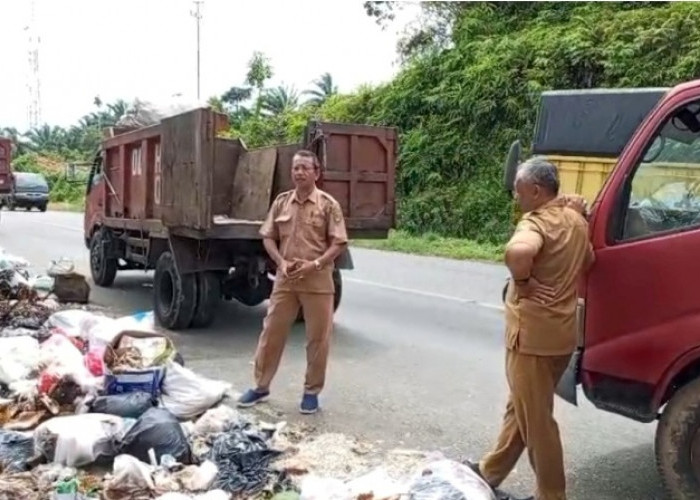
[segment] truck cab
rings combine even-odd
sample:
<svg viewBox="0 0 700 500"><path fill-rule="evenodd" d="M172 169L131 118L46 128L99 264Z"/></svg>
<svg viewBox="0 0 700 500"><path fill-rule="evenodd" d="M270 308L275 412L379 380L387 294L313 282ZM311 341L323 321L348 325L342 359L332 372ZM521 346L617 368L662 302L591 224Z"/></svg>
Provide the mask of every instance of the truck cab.
<svg viewBox="0 0 700 500"><path fill-rule="evenodd" d="M576 387L580 385L585 395L597 408L616 413L641 422L658 421L655 446L656 459L663 484L672 498L696 498L700 488L700 292L697 285L700 267L696 252L700 252L700 79L665 90L624 139L613 166L597 193L589 216L590 238L595 251L596 262L580 284L578 346L567 371L559 382L558 395L573 404L577 404ZM506 169L506 183L512 180L515 162L511 162ZM609 124L598 122L597 127L604 130Z"/></svg>

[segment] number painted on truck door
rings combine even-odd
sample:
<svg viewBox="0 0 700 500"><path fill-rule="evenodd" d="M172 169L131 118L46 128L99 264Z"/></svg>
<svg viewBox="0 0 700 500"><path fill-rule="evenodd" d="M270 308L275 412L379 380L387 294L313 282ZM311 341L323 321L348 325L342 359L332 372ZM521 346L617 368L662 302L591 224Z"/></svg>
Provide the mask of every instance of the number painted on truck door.
<svg viewBox="0 0 700 500"><path fill-rule="evenodd" d="M160 205L161 201L161 152L160 143L155 144L155 148L154 175L154 201L156 205Z"/></svg>
<svg viewBox="0 0 700 500"><path fill-rule="evenodd" d="M142 176L141 151L141 147L136 147L132 150L131 161L131 166L132 176Z"/></svg>

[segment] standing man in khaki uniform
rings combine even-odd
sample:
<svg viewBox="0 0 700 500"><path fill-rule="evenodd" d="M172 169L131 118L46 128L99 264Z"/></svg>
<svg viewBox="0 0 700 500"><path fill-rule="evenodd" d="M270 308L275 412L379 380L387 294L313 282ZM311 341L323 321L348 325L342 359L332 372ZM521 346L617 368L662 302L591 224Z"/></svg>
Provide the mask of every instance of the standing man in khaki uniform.
<svg viewBox="0 0 700 500"><path fill-rule="evenodd" d="M494 448L477 464L469 463L494 489L500 485L512 470L525 448L536 476L537 488L534 500L566 500L566 489L562 447L558 427L553 415L555 387L566 368L576 344L577 285L581 276L593 262L593 250L588 238L588 225L581 212L585 206L574 199L558 196L559 182L556 167L545 160L533 158L519 166L515 182L516 198L524 214L506 248L505 262L511 274L505 305L506 335L506 375L510 390L501 431Z"/></svg>
<svg viewBox="0 0 700 500"><path fill-rule="evenodd" d="M292 175L295 189L281 194L274 200L267 217L260 230L265 248L277 268L274 284L256 353L254 374L256 386L242 395L237 405L248 408L268 398L270 385L279 365L288 334L297 316L299 308L303 308L306 326L307 346L307 366L303 398L300 407L301 413L315 413L318 408L318 395L324 386L333 316L334 285L332 275L335 261L347 244L347 235L342 210L335 198L315 187L320 175L320 163L316 155L310 151L300 150L293 156Z"/></svg>

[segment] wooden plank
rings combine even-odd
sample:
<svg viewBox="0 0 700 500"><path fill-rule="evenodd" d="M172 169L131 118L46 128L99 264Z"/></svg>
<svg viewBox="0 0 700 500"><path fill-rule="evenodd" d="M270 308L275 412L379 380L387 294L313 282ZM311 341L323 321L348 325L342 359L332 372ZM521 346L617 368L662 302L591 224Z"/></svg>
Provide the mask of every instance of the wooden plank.
<svg viewBox="0 0 700 500"><path fill-rule="evenodd" d="M277 158L277 147L271 147L247 152L240 156L234 180L231 218L246 220L264 220L270 206L273 183Z"/></svg>
<svg viewBox="0 0 700 500"><path fill-rule="evenodd" d="M162 120L161 125L162 140L161 145L162 189L162 220L167 227L186 227L198 230L207 229L211 224L211 215L212 173L214 157L213 117L208 109L198 109L193 111Z"/></svg>

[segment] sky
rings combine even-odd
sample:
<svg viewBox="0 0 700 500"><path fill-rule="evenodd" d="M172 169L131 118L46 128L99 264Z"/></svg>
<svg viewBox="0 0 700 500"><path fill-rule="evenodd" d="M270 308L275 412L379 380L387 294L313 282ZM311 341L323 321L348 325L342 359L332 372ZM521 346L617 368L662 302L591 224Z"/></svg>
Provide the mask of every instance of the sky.
<svg viewBox="0 0 700 500"><path fill-rule="evenodd" d="M32 0L0 0L0 127L14 126L21 131L27 130L30 99L28 85L32 80L29 62L29 24L39 38L40 122L68 127L96 108L92 102L97 95L105 104L121 98L128 101L138 98L159 105L178 103L196 103L196 20L191 14L196 7L192 0L34 0L34 23L29 23ZM349 92L364 83L377 83L391 79L398 69L396 43L403 28L416 17L419 7L411 2L386 30L365 14L362 0L205 0L201 5L200 38L201 75L201 101L221 94L233 85L243 85L248 62L254 51L261 51L269 57L274 73L267 86L292 85L299 91L306 89L324 72L330 72L341 92Z"/></svg>

